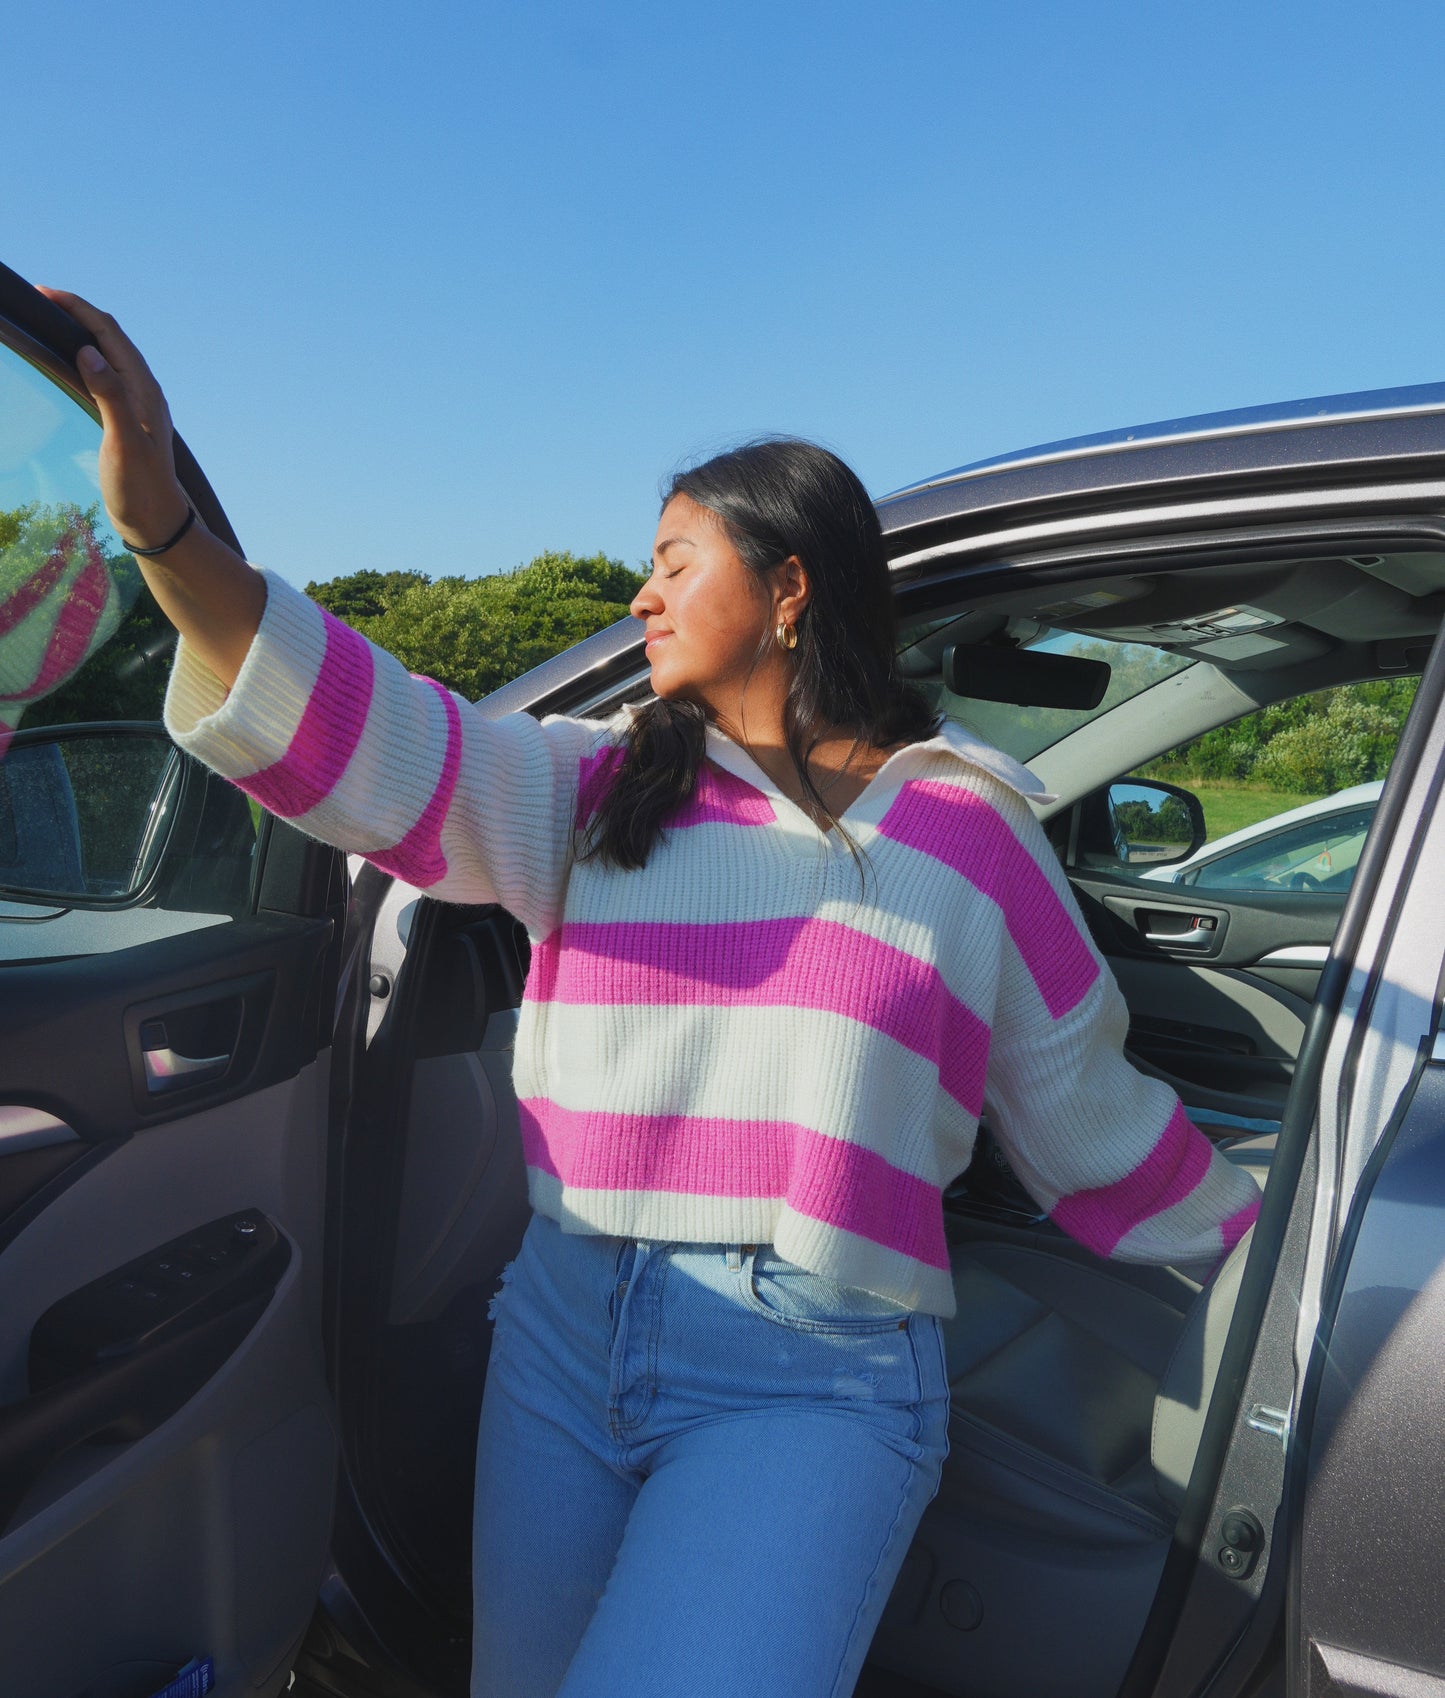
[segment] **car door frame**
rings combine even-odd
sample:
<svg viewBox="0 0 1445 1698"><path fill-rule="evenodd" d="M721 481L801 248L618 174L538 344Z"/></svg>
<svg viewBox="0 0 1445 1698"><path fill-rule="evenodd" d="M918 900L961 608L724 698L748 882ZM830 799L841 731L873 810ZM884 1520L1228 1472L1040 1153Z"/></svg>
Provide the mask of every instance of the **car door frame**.
<svg viewBox="0 0 1445 1698"><path fill-rule="evenodd" d="M1219 1525L1242 1497L1267 1508L1283 1491L1285 1452L1278 1438L1248 1425L1248 1410L1294 1404L1294 1324L1303 1284L1314 1171L1314 1113L1326 1048L1339 1018L1361 929L1390 883L1383 864L1389 832L1404 812L1403 772L1382 798L1375 831L1345 903L1333 954L1321 979L1284 1122L1274 1179L1255 1237L1212 1408L1170 1558L1121 1698L1184 1698L1217 1677L1220 1691L1241 1691L1268 1666L1278 1629L1289 1545L1270 1512L1264 1518L1278 1542L1257 1558L1248 1583L1228 1578L1199 1560L1199 1551L1220 1548ZM910 616L1031 581L1066 585L1167 555L1206 564L1224 557L1297 556L1303 546L1337 553L1350 539L1377 547L1386 538L1445 548L1445 441L1438 443L1441 477L1340 487L1329 492L1330 517L1319 517L1320 492L1292 481L1292 471L1252 495L1140 506L1091 519L1076 512L1054 523L961 525L947 541L935 522L927 549L903 549L894 563L898 599ZM552 659L478 704L488 717L511 711L588 713L646 689L636 623L626 620ZM1406 764L1421 745L1427 716L1437 711L1445 660L1437 650L1400 746Z"/></svg>
<svg viewBox="0 0 1445 1698"><path fill-rule="evenodd" d="M1418 771L1439 720L1445 685L1445 653L1436 645L1406 728L1317 993L1286 1112L1272 1178L1257 1227L1196 1466L1156 1601L1119 1698L1180 1698L1198 1693L1243 1693L1270 1670L1284 1674L1281 1631L1292 1552L1290 1518L1276 1519L1286 1492L1286 1466L1303 1468L1303 1448L1291 1434L1304 1379L1299 1317L1319 1313L1337 1255L1322 1248L1316 1215L1320 1156L1316 1132L1323 1092L1348 1089L1348 1068L1330 1059L1349 1054L1362 1016L1348 994L1371 974L1369 933L1404 900L1401 869L1390 861L1400 835L1413 842L1437 781L1434 768ZM996 530L970 523L951 539L934 519L924 546L905 549L893 563L905 577L947 564L945 575L920 597L940 604L972 582L989 583L989 557L1012 556L1016 569L1051 585L1078 582L1127 556L1131 570L1162 547L1201 560L1223 547L1256 557L1281 543L1294 556L1301 544L1318 543L1338 551L1352 539L1403 539L1445 548L1445 483L1439 476L1391 478L1385 467L1372 467L1369 479L1324 490L1292 484L1288 471L1253 493L1135 507L1100 515L1076 512L1053 524L1030 513ZM1250 1502L1261 1507L1267 1542L1242 1579L1227 1575L1218 1565L1224 1516ZM1372 1142L1382 1128L1367 1118L1353 1130L1356 1144ZM1445 438L1431 423L1429 458L1445 463Z"/></svg>

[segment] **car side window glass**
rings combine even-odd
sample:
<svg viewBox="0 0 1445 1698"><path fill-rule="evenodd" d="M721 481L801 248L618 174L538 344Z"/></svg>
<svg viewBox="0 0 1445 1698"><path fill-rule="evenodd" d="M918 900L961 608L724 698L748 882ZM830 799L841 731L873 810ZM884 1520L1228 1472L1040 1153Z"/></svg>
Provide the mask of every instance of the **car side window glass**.
<svg viewBox="0 0 1445 1698"><path fill-rule="evenodd" d="M105 522L98 482L99 426L69 393L11 349L0 344L0 961L102 952L239 916L249 910L259 811L175 749L160 722L174 636L144 585L138 567Z"/></svg>
<svg viewBox="0 0 1445 1698"><path fill-rule="evenodd" d="M1406 674L1351 683L1283 699L1202 734L1152 760L1129 776L1183 787L1199 800L1207 829L1206 842L1184 861L1140 873L1145 879L1208 889L1273 893L1323 891L1343 896L1349 889L1376 806L1418 687L1418 676Z"/></svg>
<svg viewBox="0 0 1445 1698"><path fill-rule="evenodd" d="M1322 890L1343 894L1349 887L1375 810L1372 805L1268 830L1268 821L1256 841L1233 851L1207 858L1184 873L1180 882L1203 888L1241 891Z"/></svg>

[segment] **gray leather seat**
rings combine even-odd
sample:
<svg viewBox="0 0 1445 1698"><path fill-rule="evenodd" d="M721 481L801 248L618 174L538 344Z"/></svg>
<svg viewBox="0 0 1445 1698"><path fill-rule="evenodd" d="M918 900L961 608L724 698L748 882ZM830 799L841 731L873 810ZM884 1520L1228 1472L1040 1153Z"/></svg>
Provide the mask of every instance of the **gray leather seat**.
<svg viewBox="0 0 1445 1698"><path fill-rule="evenodd" d="M1124 1674L1156 1588L1194 1458L1247 1250L1246 1239L1203 1293L1170 1269L1127 1269L1099 1261L1066 1240L980 1227L957 1244L952 1257L959 1313L946 1327L952 1401L949 1456L938 1495L925 1516L873 1648L874 1661L965 1698L1109 1698Z"/></svg>

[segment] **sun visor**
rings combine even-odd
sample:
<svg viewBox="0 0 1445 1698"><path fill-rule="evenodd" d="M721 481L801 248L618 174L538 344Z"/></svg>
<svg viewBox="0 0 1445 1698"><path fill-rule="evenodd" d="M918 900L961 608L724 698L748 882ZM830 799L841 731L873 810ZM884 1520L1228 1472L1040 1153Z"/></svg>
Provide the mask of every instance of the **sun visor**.
<svg viewBox="0 0 1445 1698"><path fill-rule="evenodd" d="M1098 707L1108 687L1112 670L1106 662L1074 656L985 645L953 645L944 650L942 670L944 684L952 693L961 697L1019 705L1090 711Z"/></svg>

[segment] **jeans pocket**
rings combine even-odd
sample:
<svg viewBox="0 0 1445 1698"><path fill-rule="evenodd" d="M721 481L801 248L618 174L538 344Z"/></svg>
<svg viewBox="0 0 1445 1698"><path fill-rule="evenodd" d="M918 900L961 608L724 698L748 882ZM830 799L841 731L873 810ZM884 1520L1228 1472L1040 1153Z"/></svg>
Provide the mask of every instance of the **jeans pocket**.
<svg viewBox="0 0 1445 1698"><path fill-rule="evenodd" d="M812 1272L785 1260L766 1246L760 1246L745 1258L740 1273L740 1289L746 1307L776 1324L800 1331L852 1335L893 1331L906 1327L911 1310L891 1299Z"/></svg>

